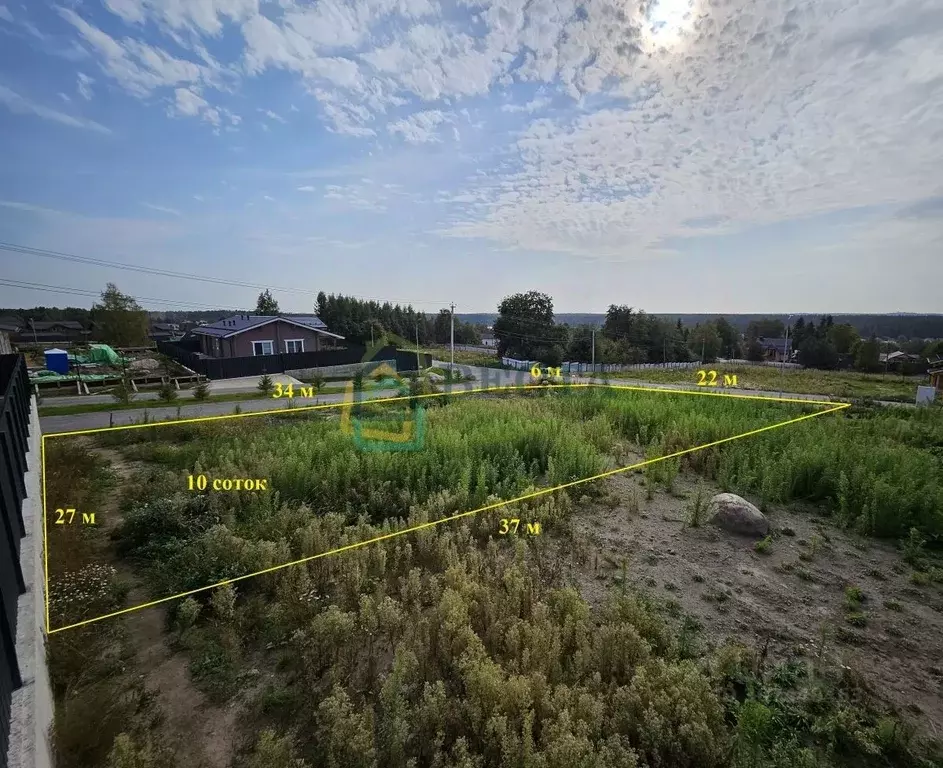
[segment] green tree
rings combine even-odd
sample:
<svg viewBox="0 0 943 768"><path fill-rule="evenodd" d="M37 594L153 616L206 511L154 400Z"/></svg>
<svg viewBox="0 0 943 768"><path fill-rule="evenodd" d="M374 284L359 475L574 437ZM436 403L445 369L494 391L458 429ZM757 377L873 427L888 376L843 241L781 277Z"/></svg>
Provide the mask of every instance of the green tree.
<svg viewBox="0 0 943 768"><path fill-rule="evenodd" d="M802 366L829 370L838 366L838 354L834 345L823 336L816 335L815 337L807 338L797 350L798 361Z"/></svg>
<svg viewBox="0 0 943 768"><path fill-rule="evenodd" d="M93 305L91 314L93 322L97 324L96 336L106 343L116 347L139 346L147 343L149 327L148 316L133 297L121 293L114 283L108 283L105 290L101 294L101 302Z"/></svg>
<svg viewBox="0 0 943 768"><path fill-rule="evenodd" d="M860 339L858 332L853 326L847 323L827 325L826 337L835 347L838 354L850 354Z"/></svg>
<svg viewBox="0 0 943 768"><path fill-rule="evenodd" d="M859 344L856 355L855 362L856 369L866 372L875 372L880 370L880 346L875 336L872 336L869 340Z"/></svg>
<svg viewBox="0 0 943 768"><path fill-rule="evenodd" d="M499 355L546 361L537 355L560 357L567 341L567 328L555 324L552 298L548 295L535 291L520 293L505 297L498 306L499 315L494 324L494 333L498 341Z"/></svg>
<svg viewBox="0 0 943 768"><path fill-rule="evenodd" d="M280 736L273 730L268 729L261 732L253 750L244 763L245 768L305 768L308 764L302 759L298 757L291 736Z"/></svg>
<svg viewBox="0 0 943 768"><path fill-rule="evenodd" d="M269 289L266 289L258 295L257 304L255 315L278 315L280 312L278 303L273 297Z"/></svg>
<svg viewBox="0 0 943 768"><path fill-rule="evenodd" d="M566 352L566 356L568 360L576 362L591 362L593 359L593 332L591 326L579 326L570 333L570 337ZM599 350L597 346L597 354Z"/></svg>
<svg viewBox="0 0 943 768"><path fill-rule="evenodd" d="M747 352L746 354L747 360L755 362L760 362L764 360L764 350L757 339L751 339L747 346Z"/></svg>
<svg viewBox="0 0 943 768"><path fill-rule="evenodd" d="M694 328L689 337L689 346L692 353L703 362L711 362L715 360L721 348L721 338L714 324L710 323L705 323Z"/></svg>
<svg viewBox="0 0 943 768"><path fill-rule="evenodd" d="M720 317L713 321L713 325L717 332L720 343L719 354L727 358L739 358L741 353L740 346L740 334L732 324L723 317Z"/></svg>

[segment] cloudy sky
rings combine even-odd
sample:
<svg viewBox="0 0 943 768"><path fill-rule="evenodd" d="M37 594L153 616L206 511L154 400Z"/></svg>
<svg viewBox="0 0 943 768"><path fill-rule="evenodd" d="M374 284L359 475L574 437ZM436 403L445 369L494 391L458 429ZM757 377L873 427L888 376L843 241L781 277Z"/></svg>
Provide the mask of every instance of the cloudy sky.
<svg viewBox="0 0 943 768"><path fill-rule="evenodd" d="M59 0L0 0L0 241L72 254L272 286L284 309L309 310L317 289L410 302L429 312L453 300L461 311L491 311L505 294L534 288L554 295L557 311L603 311L608 303L627 303L654 312L943 312L943 5L937 0L515 0L447 3L436 0ZM155 308L164 300L243 308L254 304L255 290L0 251L0 306L90 304L88 296L10 287L10 281L96 292L109 279Z"/></svg>

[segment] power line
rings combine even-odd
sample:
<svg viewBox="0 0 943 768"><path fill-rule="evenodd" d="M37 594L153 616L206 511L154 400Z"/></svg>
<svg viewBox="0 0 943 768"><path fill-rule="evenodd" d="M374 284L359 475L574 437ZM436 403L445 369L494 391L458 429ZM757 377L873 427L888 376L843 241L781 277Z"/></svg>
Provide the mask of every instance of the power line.
<svg viewBox="0 0 943 768"><path fill-rule="evenodd" d="M256 289L316 295L318 291L303 288L266 285L212 276L200 275L88 257L53 250L36 248L28 246L0 241L0 250L88 265L105 267L161 276L179 278L216 284ZM449 302L425 300L417 302L405 302L405 304L447 305ZM370 301L391 301L387 299L350 295L354 298Z"/></svg>
<svg viewBox="0 0 943 768"><path fill-rule="evenodd" d="M101 292L87 289L72 288L63 286L57 286L20 281L1 279L0 285L29 290L36 290L101 298ZM131 296L134 300L141 301L156 302L167 305L175 305L195 307L201 310L217 310L221 312L232 311L239 311L246 312L251 310L241 309L228 310L218 306L178 300L136 296Z"/></svg>

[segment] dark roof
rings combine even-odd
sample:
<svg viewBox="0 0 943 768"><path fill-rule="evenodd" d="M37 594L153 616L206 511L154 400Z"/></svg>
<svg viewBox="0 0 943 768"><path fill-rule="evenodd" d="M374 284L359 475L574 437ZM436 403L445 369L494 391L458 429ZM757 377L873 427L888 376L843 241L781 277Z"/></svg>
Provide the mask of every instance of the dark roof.
<svg viewBox="0 0 943 768"><path fill-rule="evenodd" d="M151 326L151 332L175 332L178 330L178 326L176 324L158 323L153 323Z"/></svg>
<svg viewBox="0 0 943 768"><path fill-rule="evenodd" d="M792 339L778 338L761 338L757 341L763 348L775 350L781 352L792 348Z"/></svg>
<svg viewBox="0 0 943 768"><path fill-rule="evenodd" d="M84 327L80 322L68 320L50 321L34 321L30 320L30 328L37 331L47 331L60 329L64 329L78 331L85 331Z"/></svg>
<svg viewBox="0 0 943 768"><path fill-rule="evenodd" d="M0 319L0 330L14 332L22 327L22 322L18 317L12 316L2 316Z"/></svg>
<svg viewBox="0 0 943 768"><path fill-rule="evenodd" d="M325 325L318 317L311 315L289 315L267 316L242 314L223 319L208 325L192 328L192 333L222 338L233 336L250 329L280 320L305 327L338 338L344 338L335 334L328 333Z"/></svg>

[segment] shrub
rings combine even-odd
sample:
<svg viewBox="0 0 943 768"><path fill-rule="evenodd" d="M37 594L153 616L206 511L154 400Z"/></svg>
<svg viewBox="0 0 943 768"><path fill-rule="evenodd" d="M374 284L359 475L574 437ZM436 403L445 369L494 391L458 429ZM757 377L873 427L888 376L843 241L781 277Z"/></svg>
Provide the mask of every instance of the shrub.
<svg viewBox="0 0 943 768"><path fill-rule="evenodd" d="M859 586L851 585L845 588L845 599L846 607L852 610L857 609L864 600L864 594Z"/></svg>
<svg viewBox="0 0 943 768"><path fill-rule="evenodd" d="M210 394L209 382L205 381L200 381L194 389L193 392L194 399L201 401L206 400Z"/></svg>
<svg viewBox="0 0 943 768"><path fill-rule="evenodd" d="M128 404L132 402L136 394L134 391L128 378L123 378L121 382L112 389L111 395L115 401L121 404Z"/></svg>
<svg viewBox="0 0 943 768"><path fill-rule="evenodd" d="M768 535L754 544L754 550L759 554L768 554L772 546L773 541L771 536Z"/></svg>
<svg viewBox="0 0 943 768"><path fill-rule="evenodd" d="M926 543L926 539L917 528L911 527L907 538L902 541L901 545L904 561L916 568L919 568L922 562L924 553L924 547Z"/></svg>
<svg viewBox="0 0 943 768"><path fill-rule="evenodd" d="M699 486L692 501L685 507L685 522L691 527L699 527L706 521L708 510L708 503L703 488Z"/></svg>
<svg viewBox="0 0 943 768"><path fill-rule="evenodd" d="M244 768L306 768L309 763L298 757L291 736L279 736L274 730L268 729L262 731L252 751L243 764ZM337 764L354 766L355 763L345 761Z"/></svg>
<svg viewBox="0 0 943 768"><path fill-rule="evenodd" d="M364 370L361 368L357 368L354 372L352 379L353 383L353 387L354 391L362 391L363 387L364 379Z"/></svg>
<svg viewBox="0 0 943 768"><path fill-rule="evenodd" d="M274 389L274 384L270 376L267 373L262 375L256 387L266 396L270 395Z"/></svg>
<svg viewBox="0 0 943 768"><path fill-rule="evenodd" d="M181 636L194 626L198 618L201 611L201 604L191 597L188 597L178 604L175 616L175 621L178 631Z"/></svg>
<svg viewBox="0 0 943 768"><path fill-rule="evenodd" d="M162 402L170 403L176 400L178 396L178 393L173 383L167 380L166 382L162 383L158 390L158 399Z"/></svg>

